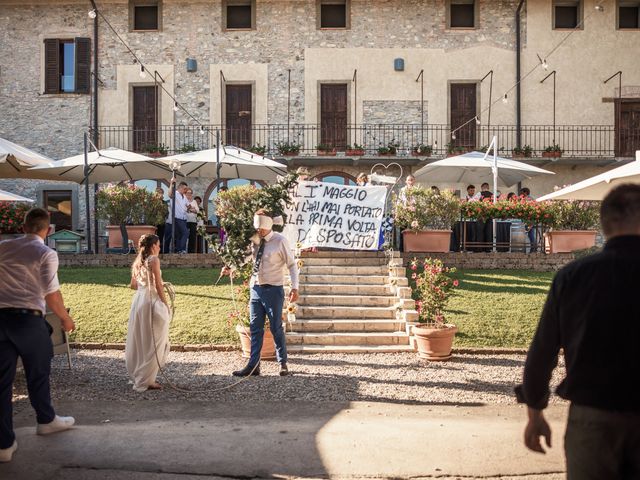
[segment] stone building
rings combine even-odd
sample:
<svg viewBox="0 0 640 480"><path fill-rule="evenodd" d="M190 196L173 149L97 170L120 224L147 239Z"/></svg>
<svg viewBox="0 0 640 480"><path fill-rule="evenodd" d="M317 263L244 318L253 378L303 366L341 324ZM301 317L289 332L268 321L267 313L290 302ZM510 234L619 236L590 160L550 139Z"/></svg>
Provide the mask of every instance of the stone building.
<svg viewBox="0 0 640 480"><path fill-rule="evenodd" d="M531 162L557 172L553 178L533 179L528 184L535 196L598 173L631 156L640 146L640 25L638 0L373 0L110 0L97 2L69 0L0 0L0 136L58 159L82 152L82 134L89 129L101 148L112 146L138 151L178 151L212 146L219 130L223 142L249 148L265 147L270 156L281 157L282 147L293 145L298 154L285 158L291 168L305 164L319 179L351 183L358 171L369 171L374 163L398 162L408 174L430 159L487 145L495 133L504 156L512 156L514 148L531 147ZM84 229L83 186L45 182L0 180L0 188L36 197L54 211L64 203L64 218L73 229ZM212 203L218 187L213 179L194 182L194 192L204 197L211 218L215 220ZM563 150L561 158L542 158L543 150L556 144ZM412 155L414 147L427 144L430 157ZM389 146L391 156L381 156Z"/></svg>

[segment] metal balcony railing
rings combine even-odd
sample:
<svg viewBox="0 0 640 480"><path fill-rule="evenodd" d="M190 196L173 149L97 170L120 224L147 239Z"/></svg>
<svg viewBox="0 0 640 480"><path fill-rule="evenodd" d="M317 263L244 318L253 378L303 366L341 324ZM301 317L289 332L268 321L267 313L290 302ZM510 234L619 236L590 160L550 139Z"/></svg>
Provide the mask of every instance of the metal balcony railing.
<svg viewBox="0 0 640 480"><path fill-rule="evenodd" d="M257 124L247 128L230 128L220 125L191 126L183 125L164 125L157 128L135 128L131 126L106 126L98 128L100 148L116 147L134 151L172 153L210 148L215 145L217 131L223 144L233 145L248 149L262 147L267 155L279 157L283 143L298 146L298 155L314 156L320 153L318 146L325 150L340 152L361 147L367 157L384 153L384 148L390 148L390 153L399 156L411 155L414 148L420 144L432 146L431 157L442 157L448 154L480 149L489 144L493 135L497 136L501 156L512 157L516 146L516 125L497 125L488 127L474 123L452 132L450 125L436 124L422 125L384 124L333 125L325 124ZM617 131L613 125L562 125L554 127L547 125L530 125L521 127L521 147L530 146L532 157L540 157L546 148L556 144L562 151L562 157L587 158L608 158L633 156L636 149L640 149L640 130L629 130ZM347 152L346 155L359 155L359 152Z"/></svg>

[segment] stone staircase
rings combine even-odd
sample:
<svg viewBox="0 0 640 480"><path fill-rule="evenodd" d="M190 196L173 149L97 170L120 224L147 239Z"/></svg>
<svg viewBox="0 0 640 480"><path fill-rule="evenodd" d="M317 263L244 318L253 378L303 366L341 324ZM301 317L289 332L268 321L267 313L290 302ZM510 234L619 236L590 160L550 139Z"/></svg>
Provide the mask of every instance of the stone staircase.
<svg viewBox="0 0 640 480"><path fill-rule="evenodd" d="M388 261L383 252L358 252L329 251L313 253L304 253L301 257L304 263L300 271L300 296L295 320L287 321L287 343L289 352L321 352L351 353L362 352L396 352L413 350L408 332L407 320L413 320L414 302L411 298L407 279L398 253L394 259L395 267L389 268ZM398 305L402 305L402 311L397 315Z"/></svg>

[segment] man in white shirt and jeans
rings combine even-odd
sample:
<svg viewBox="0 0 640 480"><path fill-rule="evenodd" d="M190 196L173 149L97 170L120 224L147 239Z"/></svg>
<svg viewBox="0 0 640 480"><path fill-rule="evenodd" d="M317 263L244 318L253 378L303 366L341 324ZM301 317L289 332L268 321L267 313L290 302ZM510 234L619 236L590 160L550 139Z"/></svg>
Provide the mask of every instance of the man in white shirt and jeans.
<svg viewBox="0 0 640 480"><path fill-rule="evenodd" d="M18 357L22 358L31 404L36 412L37 426L36 431L40 436L72 428L74 421L73 417L61 417L56 415L51 403L49 379L53 349L50 337L50 328L44 317L47 306L60 318L65 331L70 332L75 326L64 305L57 276L58 262L57 253L45 245L44 241L49 232L50 222L48 211L40 208L34 208L27 212L23 228L26 236L0 242L0 462L9 462L17 448L12 419L12 392Z"/></svg>
<svg viewBox="0 0 640 480"><path fill-rule="evenodd" d="M258 210L254 217L254 224L260 239L259 246L252 245L254 262L253 272L250 283L250 320L251 350L249 362L243 369L233 372L234 376L260 375L259 365L264 333L265 317L269 318L270 329L273 335L276 346L276 357L280 365L280 376L288 375L286 343L285 333L282 324L282 314L284 302L284 275L283 271L285 267L289 270L292 286L289 296L289 302L294 303L298 298L298 271L296 262L286 238L282 234L272 231L274 220L263 210Z"/></svg>
<svg viewBox="0 0 640 480"><path fill-rule="evenodd" d="M188 230L187 223L187 211L188 201L185 196L185 192L188 187L186 182L180 182L175 192L175 231L174 252L170 252L172 235L172 227L171 218L174 198L170 198L169 211L165 227L164 242L164 253L187 253ZM175 179L172 179L172 183L175 183Z"/></svg>

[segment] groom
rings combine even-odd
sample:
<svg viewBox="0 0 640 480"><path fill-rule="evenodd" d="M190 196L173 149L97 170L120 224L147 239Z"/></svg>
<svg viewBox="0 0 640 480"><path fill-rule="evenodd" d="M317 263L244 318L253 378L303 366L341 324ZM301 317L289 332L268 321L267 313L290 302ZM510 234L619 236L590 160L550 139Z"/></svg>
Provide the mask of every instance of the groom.
<svg viewBox="0 0 640 480"><path fill-rule="evenodd" d="M285 335L282 324L282 315L284 300L284 277L283 270L286 265L290 274L292 286L289 296L289 302L294 303L298 298L298 272L296 262L287 240L282 234L271 231L275 220L264 210L258 210L254 217L254 226L257 231L259 239L259 245L252 244L254 263L252 275L250 282L250 320L251 350L249 362L243 369L233 372L234 376L260 375L260 355L263 342L265 318L269 317L269 323L276 345L276 356L280 366L280 376L288 375L286 344Z"/></svg>

